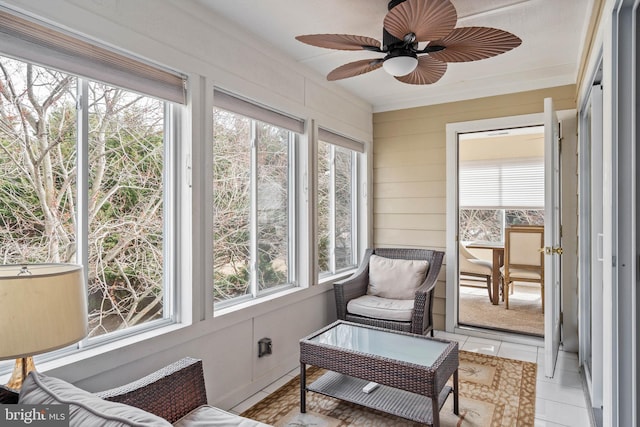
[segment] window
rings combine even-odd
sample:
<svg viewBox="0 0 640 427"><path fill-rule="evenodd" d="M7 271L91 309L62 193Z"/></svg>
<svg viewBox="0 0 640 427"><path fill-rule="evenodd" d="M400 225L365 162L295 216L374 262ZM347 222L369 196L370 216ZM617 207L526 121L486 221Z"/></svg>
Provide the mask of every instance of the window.
<svg viewBox="0 0 640 427"><path fill-rule="evenodd" d="M460 225L460 240L464 241L487 242L504 242L504 228L513 225L544 225L544 209L467 209L461 208L459 217Z"/></svg>
<svg viewBox="0 0 640 427"><path fill-rule="evenodd" d="M297 135L304 130L302 121L288 117L220 91L216 90L213 95L216 106L213 113L214 131L213 139L214 247L214 303L224 306L255 298L292 286L296 283L295 267L296 217L295 167Z"/></svg>
<svg viewBox="0 0 640 427"><path fill-rule="evenodd" d="M0 196L3 226L0 230L0 246L4 263L79 262L78 243L86 237L87 244L89 338L169 316L165 310L164 273L164 230L165 225L163 183L164 171L164 102L101 83L88 82L88 112L76 111L76 89L84 81L68 74L0 56L2 90L0 108L1 138L0 167L3 178ZM77 162L80 158L88 173L88 198L79 197ZM88 128L79 135L78 115L87 114ZM88 138L87 150L77 142ZM84 212L89 224L79 225ZM78 235L83 228L87 236Z"/></svg>
<svg viewBox="0 0 640 427"><path fill-rule="evenodd" d="M357 266L357 227L358 197L357 192L358 184L357 155L364 149L361 144L320 128L319 132L318 153L318 237L318 259L320 276L329 276L353 268Z"/></svg>
<svg viewBox="0 0 640 427"><path fill-rule="evenodd" d="M460 162L459 169L459 194L461 207L478 207L482 208L491 207L538 208L544 207L544 158L527 158L525 159L509 159L481 160Z"/></svg>
<svg viewBox="0 0 640 427"><path fill-rule="evenodd" d="M89 341L101 337L118 337L119 333L171 321L174 314L171 302L174 286L168 266L175 264L172 241L174 226L167 199L175 186L168 166L177 146L165 130L172 121L170 103L158 98L166 95L167 83L159 92L153 89L159 86L148 78L147 85L135 77L124 83L119 79L138 64L141 75L150 74L154 68L118 54L0 10L2 16L14 24L3 30L9 34L0 41L0 50L23 60L0 56L0 207L0 249L3 263L81 263L88 279ZM65 47L66 59L60 62L56 43L70 40L75 50ZM97 53L110 59L99 63L93 62L90 56ZM184 92L182 77L175 77L179 85L173 93ZM110 73L110 65L119 60L118 72Z"/></svg>
<svg viewBox="0 0 640 427"><path fill-rule="evenodd" d="M460 241L504 242L504 228L515 224L530 225L544 225L544 164L542 158L530 158L526 159L501 159L461 162L459 170L460 224Z"/></svg>

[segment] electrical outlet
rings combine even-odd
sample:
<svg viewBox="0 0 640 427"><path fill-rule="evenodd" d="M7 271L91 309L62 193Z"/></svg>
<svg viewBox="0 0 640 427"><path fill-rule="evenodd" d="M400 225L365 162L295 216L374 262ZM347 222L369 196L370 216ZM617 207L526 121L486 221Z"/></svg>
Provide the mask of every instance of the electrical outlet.
<svg viewBox="0 0 640 427"><path fill-rule="evenodd" d="M270 338L263 338L258 341L258 357L260 358L266 355L268 355L272 354L272 342Z"/></svg>

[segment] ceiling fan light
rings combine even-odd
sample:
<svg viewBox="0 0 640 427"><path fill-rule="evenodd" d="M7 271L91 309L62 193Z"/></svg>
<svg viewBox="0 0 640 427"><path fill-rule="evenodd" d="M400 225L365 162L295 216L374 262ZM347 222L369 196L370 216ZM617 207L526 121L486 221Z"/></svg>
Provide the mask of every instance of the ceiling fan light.
<svg viewBox="0 0 640 427"><path fill-rule="evenodd" d="M397 56L386 59L383 64L383 67L386 72L393 76L403 76L408 74L414 71L417 66L418 62L417 58L413 56Z"/></svg>

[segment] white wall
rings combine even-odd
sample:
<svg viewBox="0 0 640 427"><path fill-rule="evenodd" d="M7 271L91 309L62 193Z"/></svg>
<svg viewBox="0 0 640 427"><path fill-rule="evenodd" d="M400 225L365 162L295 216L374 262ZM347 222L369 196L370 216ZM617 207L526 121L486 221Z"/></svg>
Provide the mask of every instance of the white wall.
<svg viewBox="0 0 640 427"><path fill-rule="evenodd" d="M186 120L187 138L194 161L193 185L191 234L183 240L192 242L187 252L192 253L193 265L183 277L184 295L188 297L184 307L185 323L164 334L150 333L148 339L127 344L125 340L107 350L102 349L80 352L61 361L38 364L40 370L71 381L88 390L95 391L123 384L185 356L203 358L209 402L228 409L298 365L298 340L336 318L331 286L301 283L302 288L283 297L213 317L210 311L211 294L204 291L210 284L210 241L205 238L211 235L211 205L201 202L208 199L207 161L212 132L211 109L214 85L295 116L314 120L319 125L370 144L372 139L372 109L370 105L338 89L302 66L287 59L279 52L256 37L236 31L233 27L192 1L154 0L121 1L117 0L11 0L1 4L95 40L184 73L189 77L191 91ZM273 338L273 355L261 359L257 358L257 340L266 336Z"/></svg>

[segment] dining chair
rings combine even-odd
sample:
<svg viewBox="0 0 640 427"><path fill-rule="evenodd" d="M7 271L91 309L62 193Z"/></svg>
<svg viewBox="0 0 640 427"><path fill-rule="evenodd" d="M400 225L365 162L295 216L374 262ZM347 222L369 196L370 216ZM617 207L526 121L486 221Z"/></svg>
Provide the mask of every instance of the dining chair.
<svg viewBox="0 0 640 427"><path fill-rule="evenodd" d="M527 282L540 283L541 288L542 310L544 314L544 226L528 226L513 226L505 228L505 248L504 265L500 268L502 295L506 309L509 309L509 289L516 281L521 282Z"/></svg>
<svg viewBox="0 0 640 427"><path fill-rule="evenodd" d="M492 302L492 291L491 280L493 272L493 266L491 261L483 260L476 257L461 243L459 243L459 267L460 275L477 277L481 277L485 279L489 298ZM463 285L461 281L461 286L471 286L469 285Z"/></svg>

